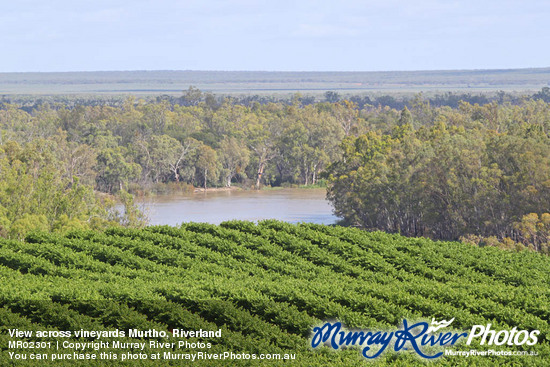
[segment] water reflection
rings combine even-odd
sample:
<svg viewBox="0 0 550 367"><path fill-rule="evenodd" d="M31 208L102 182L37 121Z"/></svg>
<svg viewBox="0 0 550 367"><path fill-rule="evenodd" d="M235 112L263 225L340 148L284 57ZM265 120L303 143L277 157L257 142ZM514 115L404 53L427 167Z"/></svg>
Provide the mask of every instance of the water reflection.
<svg viewBox="0 0 550 367"><path fill-rule="evenodd" d="M137 203L140 207L144 209L149 218L152 225L160 224L177 225L183 222L203 222L218 224L224 221L234 219L255 221L265 219L276 219L293 223L302 222L309 222L321 224L333 224L338 219L332 213L332 208L329 202L325 200L326 191L322 189L278 189L280 190L218 191L209 191L205 193L197 193L189 195L162 195Z"/></svg>

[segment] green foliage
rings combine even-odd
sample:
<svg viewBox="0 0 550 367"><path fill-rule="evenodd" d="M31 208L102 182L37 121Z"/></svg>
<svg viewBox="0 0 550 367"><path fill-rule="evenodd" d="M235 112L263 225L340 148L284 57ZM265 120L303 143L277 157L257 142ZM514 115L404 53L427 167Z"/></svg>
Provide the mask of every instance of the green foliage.
<svg viewBox="0 0 550 367"><path fill-rule="evenodd" d="M539 250L548 254L550 253L550 213L543 213L539 216L535 213L531 213L523 216L521 221L514 223L515 234L518 241L525 246L531 247L536 250Z"/></svg>
<svg viewBox="0 0 550 367"><path fill-rule="evenodd" d="M99 189L110 193L125 189L129 181L138 177L139 177L141 170L140 166L127 160L124 156L123 151L119 146L115 149L109 148L103 150L98 153L97 162L97 168L98 173L97 178L97 184Z"/></svg>
<svg viewBox="0 0 550 367"><path fill-rule="evenodd" d="M127 217L113 218L111 213L114 203L104 199L90 186L81 182L94 182L90 178L95 177L95 173L89 170L90 164L95 164L95 157L85 152L87 146L67 143L67 134L62 133L47 139L36 139L23 144L13 141L6 142L0 149L0 236L21 239L29 232L38 230L63 232L73 229L99 228L120 223L127 225L139 225L141 219L133 219L140 216L133 203L126 200L124 204L127 208ZM89 160L93 162L82 163Z"/></svg>
<svg viewBox="0 0 550 367"><path fill-rule="evenodd" d="M329 167L326 174L329 180L328 197L333 203L337 214L351 225L415 236L426 236L439 239L457 239L461 236L481 236L491 243L490 237L495 235L495 240L507 238L526 246L541 250L540 235L530 235L529 222L524 216L524 226L514 225L526 214L541 215L550 207L550 136L548 132L549 106L541 102L530 102L522 107L498 106L494 104L483 106L463 104L460 112L434 109L419 100L414 106L412 113L404 108L396 125L391 129L381 129L345 139L342 144L343 155ZM419 120L428 122L433 119L433 123L413 129ZM505 247L517 247L508 243Z"/></svg>
<svg viewBox="0 0 550 367"><path fill-rule="evenodd" d="M541 99L546 102L549 103L550 103L550 87L543 87L540 92L537 93L533 95L533 99Z"/></svg>
<svg viewBox="0 0 550 367"><path fill-rule="evenodd" d="M134 197L126 191L122 190L118 194L117 196L124 208L123 214L116 214L116 221L124 226L129 227L137 228L145 226L147 222L147 218L144 213L137 208L134 202Z"/></svg>
<svg viewBox="0 0 550 367"><path fill-rule="evenodd" d="M0 237L7 237L10 230L11 222L9 218L8 217L7 209L3 207L0 204Z"/></svg>
<svg viewBox="0 0 550 367"><path fill-rule="evenodd" d="M239 141L233 137L225 137L220 144L220 161L222 168L222 173L225 184L226 187L230 187L232 181L235 177L245 175L244 171L250 160L250 152L244 143Z"/></svg>
<svg viewBox="0 0 550 367"><path fill-rule="evenodd" d="M89 229L89 226L87 222L77 218L69 218L66 214L62 214L53 224L51 229L55 232L59 232L64 233L72 231Z"/></svg>
<svg viewBox="0 0 550 367"><path fill-rule="evenodd" d="M253 353L298 353L292 365L359 366L365 364L356 348L330 353L326 350L311 350L308 346L312 328L327 320L339 320L351 328L374 330L394 329L404 319L456 318L452 326L459 330L468 330L474 325L491 323L494 329L540 329L539 344L528 348L539 353L537 357L525 357L529 365L542 365L549 352L550 312L547 306L550 299L547 283L550 267L546 257L532 252L511 253L490 247L480 248L454 242L436 242L356 229L309 224L295 225L271 220L258 223L231 221L217 225L186 223L179 228L160 226L141 229L111 228L103 232L76 230L63 234L29 233L24 241L0 240L0 275L10 281L0 283L0 326L28 330L94 330L130 328L168 330L175 328L213 330L222 329L222 338L202 339L212 343L211 352L231 350ZM396 360L407 366L424 365L413 353L388 351L372 363L376 366L393 366ZM515 358L487 357L468 357L467 364L480 366L517 365ZM438 367L464 364L464 358L446 356L437 360ZM459 350L496 348L478 344L457 346ZM507 351L522 347L506 346ZM3 348L2 359L7 355L7 348ZM145 353L155 352L147 346Z"/></svg>
<svg viewBox="0 0 550 367"><path fill-rule="evenodd" d="M210 180L216 180L218 177L217 155L216 151L207 145L203 145L198 148L197 155L196 167L199 173L203 179L203 185L204 189L207 189L207 182Z"/></svg>
<svg viewBox="0 0 550 367"><path fill-rule="evenodd" d="M540 216L550 208L550 142L550 104L544 101L545 88L532 99L519 99L499 92L493 100L464 95L465 99L487 104L471 104L449 95L430 99L419 93L409 100L389 101L396 109L382 105L384 98L347 98L334 93L327 93L328 101L308 105L299 94L285 104L274 98L249 97L217 99L192 87L180 98L160 97L155 100L128 98L108 105L99 101L83 103L73 100L51 105L37 103L33 107L5 103L0 106L0 204L7 212L1 215L0 233L8 233L12 223L26 213L47 216L50 228L63 214L89 223L95 217L93 228L113 220L96 196L98 192L113 194L123 191L135 193L164 192L176 187L230 186L236 183L246 187L315 185L320 177L328 178L328 196L334 203L336 212L348 224L417 236L452 239L470 235L484 237L508 238L523 246L539 248L539 243L528 244L514 225L530 212ZM436 107L446 103L457 107Z"/></svg>
<svg viewBox="0 0 550 367"><path fill-rule="evenodd" d="M26 213L20 218L15 220L10 226L9 235L11 238L22 239L30 232L37 231L48 231L49 229L48 220L45 215L41 215L31 214Z"/></svg>

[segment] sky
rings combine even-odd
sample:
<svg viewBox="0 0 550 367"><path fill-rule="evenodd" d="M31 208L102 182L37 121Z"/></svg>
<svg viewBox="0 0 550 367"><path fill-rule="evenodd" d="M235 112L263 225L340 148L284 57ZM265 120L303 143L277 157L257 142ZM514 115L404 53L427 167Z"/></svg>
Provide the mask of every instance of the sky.
<svg viewBox="0 0 550 367"><path fill-rule="evenodd" d="M182 0L178 1L158 0L0 0L0 72L132 70L252 70L275 71L383 71L406 70L495 69L550 66L550 1L512 0L332 0L328 1L296 0Z"/></svg>

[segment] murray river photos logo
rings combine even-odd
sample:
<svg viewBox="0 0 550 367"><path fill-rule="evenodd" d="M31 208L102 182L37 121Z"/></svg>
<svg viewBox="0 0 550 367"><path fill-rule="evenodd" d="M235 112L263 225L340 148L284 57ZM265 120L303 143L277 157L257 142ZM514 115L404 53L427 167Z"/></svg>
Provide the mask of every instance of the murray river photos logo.
<svg viewBox="0 0 550 367"><path fill-rule="evenodd" d="M424 321L411 323L404 319L401 328L391 331L357 330L353 331L345 330L340 322L328 322L321 326L313 328L313 336L311 340L311 346L315 348L326 345L336 350L346 347L356 346L361 348L362 356L368 359L375 359L393 346L393 351L412 350L422 358L433 359L441 357L444 353L440 347L450 347L464 340L468 346L476 339L480 345L497 346L506 345L510 346L535 345L538 341L539 330L528 331L524 330L519 330L515 327L510 330L492 330L491 324L481 325L474 325L469 332L444 331L453 323L454 319L437 321L433 318L430 324ZM426 350L432 350L439 347L438 351L432 353Z"/></svg>

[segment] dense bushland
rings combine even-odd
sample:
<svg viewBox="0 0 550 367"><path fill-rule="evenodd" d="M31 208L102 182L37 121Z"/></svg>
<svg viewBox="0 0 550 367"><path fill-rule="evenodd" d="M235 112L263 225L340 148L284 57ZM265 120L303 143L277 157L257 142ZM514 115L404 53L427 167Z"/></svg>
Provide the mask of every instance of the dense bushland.
<svg viewBox="0 0 550 367"><path fill-rule="evenodd" d="M342 145L343 155L326 170L329 181L328 197L333 202L337 214L343 217L348 224L368 228L400 233L410 236L426 236L438 239L451 239L466 238L469 242L487 244L502 242L502 246L511 248L527 246L547 253L550 243L550 115L549 105L540 101L528 103L521 107L491 105L475 106L464 104L457 110L424 109L421 121L407 109L402 110L398 122L384 130L373 130L358 136L347 137ZM494 236L493 240L476 238L476 236L489 237Z"/></svg>
<svg viewBox="0 0 550 367"><path fill-rule="evenodd" d="M549 142L550 106L546 89L529 98L509 100L507 95L498 93L498 100L482 105L454 101L457 107L434 106L420 95L406 102L408 107L398 110L379 104L384 100L354 97L344 101L337 93L326 93L326 101L315 103L299 95L287 102L223 99L190 88L180 99L159 98L153 101L127 99L117 104L87 103L35 103L32 107L2 102L0 109L0 236L22 237L29 228L60 230L71 228L99 228L109 221L138 226L142 221L125 192L137 194L239 184L244 187L317 184L323 172L330 179L329 194L337 213L350 225L442 239L457 239L461 236L473 244L498 244L510 248L530 246L538 250L547 249L549 228L548 217L550 194ZM109 210L109 197L101 194L120 194L130 208L125 219ZM457 96L447 95L440 98L448 102Z"/></svg>

